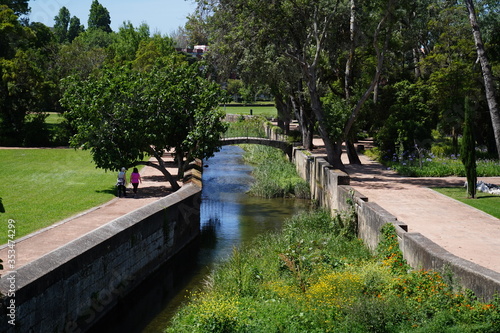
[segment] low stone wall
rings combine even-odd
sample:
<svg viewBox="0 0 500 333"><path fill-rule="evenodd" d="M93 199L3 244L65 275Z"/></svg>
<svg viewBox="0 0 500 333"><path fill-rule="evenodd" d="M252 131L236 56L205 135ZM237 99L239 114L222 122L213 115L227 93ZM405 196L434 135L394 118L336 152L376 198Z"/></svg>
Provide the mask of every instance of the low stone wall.
<svg viewBox="0 0 500 333"><path fill-rule="evenodd" d="M458 284L465 288L472 290L481 300L488 301L494 298L495 293L500 294L500 273L488 269L453 255L419 233L409 233L406 225L401 221L374 202L369 202L369 198L353 189L349 184L349 176L340 170L336 170L321 157L313 157L302 149L294 149L294 162L300 176L310 183L312 199L333 212L347 210L354 205L358 220L358 235L373 253L376 249L380 239L380 231L383 225L390 223L395 224L401 250L409 265L416 269L426 269L438 271L442 273L451 272Z"/></svg>
<svg viewBox="0 0 500 333"><path fill-rule="evenodd" d="M85 332L111 309L119 299L132 290L150 274L199 236L200 218L201 186L192 180L176 192L144 207L119 218L50 253L39 259L18 269L17 273L2 276L0 280L0 291L7 296L14 276L16 289L14 298L3 297L0 312L0 332ZM11 300L15 300L15 327L8 323Z"/></svg>

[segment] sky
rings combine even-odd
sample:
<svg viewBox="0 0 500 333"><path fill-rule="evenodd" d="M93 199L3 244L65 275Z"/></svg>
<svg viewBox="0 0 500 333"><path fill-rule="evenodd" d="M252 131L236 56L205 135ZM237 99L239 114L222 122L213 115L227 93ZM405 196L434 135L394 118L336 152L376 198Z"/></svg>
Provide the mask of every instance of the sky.
<svg viewBox="0 0 500 333"><path fill-rule="evenodd" d="M187 21L186 17L195 11L196 5L195 0L99 0L99 3L109 11L111 19L111 27L113 31L117 31L124 21L130 21L134 27L139 27L143 22L149 25L151 34L158 32L164 35L169 35L175 31L180 26L184 26ZM58 15L60 9L64 6L69 10L71 17L75 16L79 18L81 23L87 28L87 22L92 0L31 0L28 5L31 7L30 22L40 22L50 27L54 26L54 17Z"/></svg>

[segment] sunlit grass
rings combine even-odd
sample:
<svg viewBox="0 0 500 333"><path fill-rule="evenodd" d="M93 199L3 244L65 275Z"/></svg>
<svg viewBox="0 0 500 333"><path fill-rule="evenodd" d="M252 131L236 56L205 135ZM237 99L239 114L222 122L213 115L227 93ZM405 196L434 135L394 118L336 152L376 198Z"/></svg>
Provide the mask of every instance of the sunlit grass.
<svg viewBox="0 0 500 333"><path fill-rule="evenodd" d="M248 119L241 119L240 121L228 123L229 127L224 135L226 137L266 137L266 133L265 133L263 124L267 120L262 117L255 117Z"/></svg>
<svg viewBox="0 0 500 333"><path fill-rule="evenodd" d="M1 219L5 221L12 219L16 221L16 239L98 205L105 203L115 197L115 190L116 174L112 172L106 172L101 169L96 169L89 152L71 149L5 149L0 151L0 181L2 185L0 193L6 213L0 214ZM6 223L2 223L0 235L0 244L7 243Z"/></svg>
<svg viewBox="0 0 500 333"><path fill-rule="evenodd" d="M64 118L61 114L53 112L50 112L45 120L46 123L49 124L60 124L62 121L63 123Z"/></svg>
<svg viewBox="0 0 500 333"><path fill-rule="evenodd" d="M436 191L452 198L489 214L500 219L500 196L481 192L477 192L477 199L471 199L467 198L467 193L465 188L453 187L455 188L432 188Z"/></svg>
<svg viewBox="0 0 500 333"><path fill-rule="evenodd" d="M452 155L445 157L438 157L426 151L421 151L420 154L416 153L403 153L402 155L394 154L390 157L382 158L383 154L376 147L364 153L368 156L380 162L395 171L404 176L415 177L438 177L455 176L466 177L465 168L458 155ZM500 161L493 159L477 159L477 177L489 177L500 176Z"/></svg>
<svg viewBox="0 0 500 333"><path fill-rule="evenodd" d="M227 114L250 115L250 110L252 111L252 115L258 115L266 117L277 117L277 111L276 107L272 105L264 106L233 106L229 105L221 108Z"/></svg>

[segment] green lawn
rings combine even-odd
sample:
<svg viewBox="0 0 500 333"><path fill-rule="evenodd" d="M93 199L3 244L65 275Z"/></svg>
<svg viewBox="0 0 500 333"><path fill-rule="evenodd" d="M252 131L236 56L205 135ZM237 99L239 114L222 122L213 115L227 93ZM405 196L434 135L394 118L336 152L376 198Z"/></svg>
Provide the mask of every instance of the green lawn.
<svg viewBox="0 0 500 333"><path fill-rule="evenodd" d="M476 208L485 212L500 219L500 196L479 192L477 194L477 199L468 199L467 194L465 188L456 187L454 188L432 188L436 191L452 198Z"/></svg>
<svg viewBox="0 0 500 333"><path fill-rule="evenodd" d="M45 121L48 124L57 124L61 123L64 119L64 118L61 114L53 112L49 112L48 115L48 116Z"/></svg>
<svg viewBox="0 0 500 333"><path fill-rule="evenodd" d="M259 106L234 106L229 105L220 108L227 114L249 115L251 109L253 115L261 115L267 117L277 117L277 109L273 105Z"/></svg>
<svg viewBox="0 0 500 333"><path fill-rule="evenodd" d="M5 149L0 151L0 181L2 185L0 193L6 213L0 213L1 224L0 233L0 244L7 243L7 221L12 218L16 223L16 238L18 238L108 201L115 197L115 190L116 174L112 172L106 172L101 169L96 169L91 157L90 152L71 149Z"/></svg>

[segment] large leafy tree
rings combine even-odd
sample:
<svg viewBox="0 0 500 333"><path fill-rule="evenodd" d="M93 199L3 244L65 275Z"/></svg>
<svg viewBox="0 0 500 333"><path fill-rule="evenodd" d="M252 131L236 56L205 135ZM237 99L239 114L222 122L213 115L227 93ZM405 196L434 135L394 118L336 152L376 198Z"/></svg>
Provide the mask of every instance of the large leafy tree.
<svg viewBox="0 0 500 333"><path fill-rule="evenodd" d="M211 51L217 62L216 68L245 74L250 71L260 71L265 75L253 75L253 79L269 85L275 96L278 110L288 103L293 105L303 130L309 129L314 120L325 145L328 160L334 167L343 168L341 158L342 142L355 134L353 128L364 104L377 88L381 75L394 21L398 16L399 3L393 0L367 1L328 0L314 1L293 1L289 0L273 1L248 0L199 2L200 7L206 8L208 2L212 6L213 16L209 21L214 30L211 36ZM326 109L322 99L329 94L337 98L330 98ZM305 134L303 140L305 147L310 142ZM346 114L338 114L340 104ZM354 157L354 150L350 149L350 158ZM270 78L282 79L280 84L275 81ZM357 47L361 56L355 56ZM225 62L226 66L220 66L220 62ZM285 79L295 80L284 83Z"/></svg>
<svg viewBox="0 0 500 333"><path fill-rule="evenodd" d="M208 158L218 149L220 136L226 129L221 121L222 113L216 109L224 96L219 86L205 79L198 66L190 66L174 57L165 58L149 71L136 71L128 66L106 68L82 82L79 77L71 77L66 80L67 89L61 102L68 110L66 116L77 130L71 141L72 146L91 150L95 162L98 167L109 170L116 170L123 166L130 167L141 164L149 165L161 171L174 189L178 189L178 185L166 168L162 156L165 150L175 148L181 177L185 163L197 158ZM143 160L147 156L155 156L156 163Z"/></svg>
<svg viewBox="0 0 500 333"><path fill-rule="evenodd" d="M0 6L0 144L7 145L34 145L34 141L27 138L31 134L26 126L27 123L43 125L43 117L42 113L51 102L52 90L54 83L49 77L48 65L50 61L48 55L53 36L49 29L41 24L34 23L30 27L22 26L14 12L6 6Z"/></svg>
<svg viewBox="0 0 500 333"><path fill-rule="evenodd" d="M119 62L126 61L130 61L134 60L141 41L149 40L150 36L150 30L148 25L144 23L137 28L134 27L132 23L128 22L124 22L115 35L115 39L111 47L115 54L115 61Z"/></svg>

